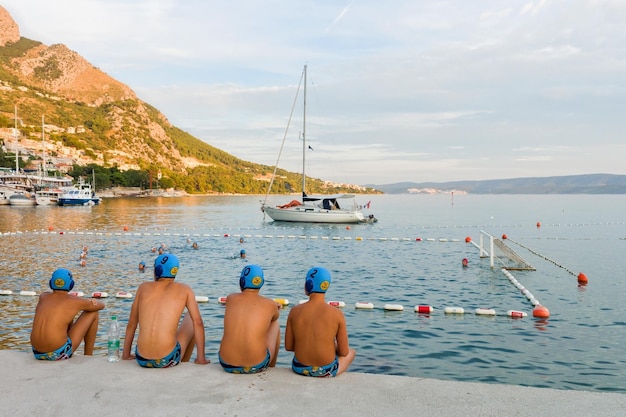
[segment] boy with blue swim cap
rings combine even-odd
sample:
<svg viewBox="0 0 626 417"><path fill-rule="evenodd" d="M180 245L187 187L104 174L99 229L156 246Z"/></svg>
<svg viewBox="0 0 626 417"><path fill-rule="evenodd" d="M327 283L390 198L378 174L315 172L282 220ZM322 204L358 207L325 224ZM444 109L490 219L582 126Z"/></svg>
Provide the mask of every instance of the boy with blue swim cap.
<svg viewBox="0 0 626 417"><path fill-rule="evenodd" d="M218 356L221 365L226 372L241 374L249 374L261 372L268 368L275 366L280 345L280 330L278 321L280 308L276 302L258 294L265 282L263 269L258 265L247 265L242 269L239 279L239 287L241 292L228 295L224 317L223 335Z"/></svg>
<svg viewBox="0 0 626 417"><path fill-rule="evenodd" d="M346 371L356 355L356 351L349 346L346 324L344 315L338 308L328 305L325 300L325 294L332 282L330 272L322 267L313 267L306 274L304 290L309 297L308 301L292 308L288 316L285 334L285 350L294 352L292 363L292 370L300 375L316 377L328 377L338 375Z"/></svg>
<svg viewBox="0 0 626 417"><path fill-rule="evenodd" d="M69 294L75 284L71 270L60 268L54 271L49 281L49 286L52 292L45 292L40 295L36 309L30 337L33 353L36 359L45 360L60 360L70 358L84 340L84 354L89 356L93 354L99 319L99 310L103 309L105 305L100 301L93 299L86 299ZM74 322L74 317L80 313L79 317Z"/></svg>
<svg viewBox="0 0 626 417"><path fill-rule="evenodd" d="M154 282L143 282L138 289L132 306L126 331L122 359L135 359L140 366L148 368L167 368L189 361L194 349L194 340L197 353L196 364L209 364L205 357L205 339L204 326L193 290L187 285L175 281L180 265L178 257L172 254L164 253L156 258L154 264ZM135 331L139 325L140 330L134 356L131 352ZM186 308L188 312L179 327L180 318Z"/></svg>

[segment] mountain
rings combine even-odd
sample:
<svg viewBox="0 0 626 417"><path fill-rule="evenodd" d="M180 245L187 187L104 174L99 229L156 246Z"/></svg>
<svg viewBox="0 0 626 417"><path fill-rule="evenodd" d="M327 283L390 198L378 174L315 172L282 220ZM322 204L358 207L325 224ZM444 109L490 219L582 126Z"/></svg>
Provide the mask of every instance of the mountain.
<svg viewBox="0 0 626 417"><path fill-rule="evenodd" d="M426 182L420 183L408 182L380 185L369 184L365 186L377 189L385 193L394 194L421 193L426 194L458 192L459 193L484 194L626 194L626 175L597 174L543 177L518 178L476 181Z"/></svg>
<svg viewBox="0 0 626 417"><path fill-rule="evenodd" d="M21 155L28 154L31 161L41 157L42 116L45 116L46 152L54 167L60 171L69 166L71 175L84 175L87 167L96 173L96 182L99 187L115 185L145 186L158 176L160 187L174 187L192 193L265 193L274 167L243 161L194 137L171 124L164 115L152 106L138 98L131 88L114 79L88 62L76 52L61 44L48 46L36 41L21 37L18 26L6 9L0 6L0 140L3 146L0 150L0 165L11 167L7 154L19 150ZM361 193L371 191L359 186L335 184L312 178L308 180L309 192L344 192ZM299 189L300 175L279 169L272 188L273 193L285 193ZM17 106L20 141L16 143L13 128L15 124L14 110Z"/></svg>

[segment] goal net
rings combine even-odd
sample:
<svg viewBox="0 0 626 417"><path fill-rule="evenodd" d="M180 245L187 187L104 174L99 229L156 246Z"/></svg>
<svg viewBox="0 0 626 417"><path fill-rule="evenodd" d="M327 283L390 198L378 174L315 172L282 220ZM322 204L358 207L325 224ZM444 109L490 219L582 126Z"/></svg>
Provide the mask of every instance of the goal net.
<svg viewBox="0 0 626 417"><path fill-rule="evenodd" d="M479 248L481 258L489 257L491 268L497 267L511 270L535 270L535 268L508 246L506 244L503 240L496 238L486 232L481 230L478 248Z"/></svg>

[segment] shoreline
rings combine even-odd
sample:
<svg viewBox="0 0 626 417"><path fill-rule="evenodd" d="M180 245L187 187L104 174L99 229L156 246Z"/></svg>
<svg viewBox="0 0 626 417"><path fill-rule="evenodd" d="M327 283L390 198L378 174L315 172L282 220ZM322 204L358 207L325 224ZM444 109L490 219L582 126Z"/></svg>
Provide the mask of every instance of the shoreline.
<svg viewBox="0 0 626 417"><path fill-rule="evenodd" d="M30 353L7 350L0 350L0 361L5 364L0 386L4 395L0 397L0 406L6 415L18 416L45 415L55 416L64 414L97 416L114 415L152 416L157 415L221 415L254 416L297 415L308 416L330 414L345 416L383 415L404 416L424 415L446 417L475 415L486 416L586 416L591 415L622 416L626 407L626 394L604 393L438 380L433 379L348 372L335 378L308 378L297 375L287 368L272 368L256 375L235 375L224 372L219 364L200 365L185 363L169 369L143 369L133 360L109 364L103 356L88 357L76 353L71 359L57 362L36 361Z"/></svg>

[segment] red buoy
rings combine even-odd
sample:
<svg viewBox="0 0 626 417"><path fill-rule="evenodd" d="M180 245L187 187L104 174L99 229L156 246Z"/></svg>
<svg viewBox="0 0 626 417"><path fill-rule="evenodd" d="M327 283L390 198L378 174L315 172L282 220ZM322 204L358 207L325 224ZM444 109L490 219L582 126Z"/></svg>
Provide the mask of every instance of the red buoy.
<svg viewBox="0 0 626 417"><path fill-rule="evenodd" d="M422 241L422 238L420 237L418 237L414 240L418 241Z"/></svg>
<svg viewBox="0 0 626 417"><path fill-rule="evenodd" d="M54 230L53 226L49 226L48 229L48 231L53 231Z"/></svg>
<svg viewBox="0 0 626 417"><path fill-rule="evenodd" d="M505 234L502 235L502 240L506 240L507 239L507 235Z"/></svg>
<svg viewBox="0 0 626 417"><path fill-rule="evenodd" d="M537 228L540 228L541 227L541 223L539 222L537 222L536 225Z"/></svg>
<svg viewBox="0 0 626 417"><path fill-rule="evenodd" d="M350 226L346 226L346 230L350 230Z"/></svg>
<svg viewBox="0 0 626 417"><path fill-rule="evenodd" d="M533 317L540 318L548 318L550 314L548 309L544 306L540 305L538 305L534 308L533 313Z"/></svg>
<svg viewBox="0 0 626 417"><path fill-rule="evenodd" d="M471 236L470 238L469 236L465 238L465 242L468 243L470 243L472 241Z"/></svg>
<svg viewBox="0 0 626 417"><path fill-rule="evenodd" d="M428 314L432 313L433 309L433 307L432 306L424 305L419 305L415 307L415 312L422 314Z"/></svg>
<svg viewBox="0 0 626 417"><path fill-rule="evenodd" d="M229 234L224 234L224 237L229 237Z"/></svg>
<svg viewBox="0 0 626 417"><path fill-rule="evenodd" d="M588 279L585 274L581 272L578 276L578 283L582 285L586 285L588 283Z"/></svg>

